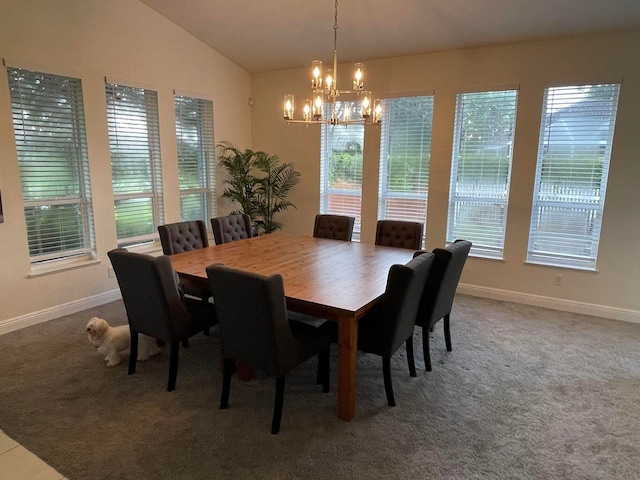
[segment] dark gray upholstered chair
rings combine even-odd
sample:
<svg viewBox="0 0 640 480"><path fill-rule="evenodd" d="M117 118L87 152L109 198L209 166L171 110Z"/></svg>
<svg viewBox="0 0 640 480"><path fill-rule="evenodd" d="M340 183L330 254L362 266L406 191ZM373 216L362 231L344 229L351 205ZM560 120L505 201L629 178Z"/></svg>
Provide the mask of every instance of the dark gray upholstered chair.
<svg viewBox="0 0 640 480"><path fill-rule="evenodd" d="M380 220L377 222L375 243L376 245L387 246L418 250L422 248L423 223L415 222L388 220Z"/></svg>
<svg viewBox="0 0 640 480"><path fill-rule="evenodd" d="M206 269L214 299L221 333L224 362L223 384L220 409L227 408L230 390L230 383L235 361L247 363L276 377L276 391L271 433L278 433L281 421L284 393L285 375L294 368L318 353L318 383L322 383L324 392L329 392L329 356L330 336L321 329L302 323L289 321L287 311L282 277L278 274L266 277L258 274L233 269L220 265L211 265Z"/></svg>
<svg viewBox="0 0 640 480"><path fill-rule="evenodd" d="M185 252L207 247L209 246L205 222L201 220L172 223L159 226L158 230L164 255L171 255ZM188 286L183 286L184 293L194 296L206 301L211 295L208 289L199 289Z"/></svg>
<svg viewBox="0 0 640 480"><path fill-rule="evenodd" d="M164 255L171 255L202 248L208 247L208 239L205 222L201 220L186 221L158 226L158 230Z"/></svg>
<svg viewBox="0 0 640 480"><path fill-rule="evenodd" d="M385 292L381 302L362 318L358 322L358 350L382 356L383 376L388 406L395 406L395 401L391 379L390 362L392 356L404 343L407 348L407 359L410 375L416 377L412 338L421 295L434 258L432 253L421 252L405 265L392 265L389 270ZM333 341L337 339L337 324L328 321L322 328L331 332Z"/></svg>
<svg viewBox="0 0 640 480"><path fill-rule="evenodd" d="M213 307L206 309L201 301L193 300L184 304L179 291L175 274L168 256L157 257L129 252L125 249L116 249L108 252L120 289L127 314L131 336L130 356L128 374L135 373L137 357L138 335L140 333L165 341L170 347L170 359L168 391L174 390L177 376L179 343L207 327L216 323Z"/></svg>
<svg viewBox="0 0 640 480"><path fill-rule="evenodd" d="M434 261L423 292L415 324L423 328L423 352L426 370L431 372L432 368L430 357L429 331L440 319L444 318L444 330L446 347L447 351L452 351L450 332L450 315L456 291L462 271L472 245L468 240L456 240L453 244L443 249L437 248L433 250Z"/></svg>
<svg viewBox="0 0 640 480"><path fill-rule="evenodd" d="M355 220L355 218L353 217L339 215L319 214L315 216L315 221L313 235L315 237L347 241L351 241L352 237Z"/></svg>
<svg viewBox="0 0 640 480"><path fill-rule="evenodd" d="M226 216L211 218L211 223L215 241L217 245L248 238L252 238L253 234L251 224L251 217L247 214L234 214Z"/></svg>

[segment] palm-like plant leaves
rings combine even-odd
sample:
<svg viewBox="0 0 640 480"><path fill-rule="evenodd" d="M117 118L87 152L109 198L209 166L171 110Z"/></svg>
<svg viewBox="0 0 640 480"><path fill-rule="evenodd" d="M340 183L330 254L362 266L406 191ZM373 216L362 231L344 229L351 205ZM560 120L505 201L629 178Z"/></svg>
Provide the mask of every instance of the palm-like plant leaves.
<svg viewBox="0 0 640 480"><path fill-rule="evenodd" d="M296 208L294 204L287 199L290 192L300 181L301 175L291 163L280 163L278 155L271 155L261 151L255 152L250 150L240 151L232 144L228 142L223 142L218 145L220 153L219 164L226 169L227 175L224 180L226 186L223 196L240 205L242 212L250 215L253 221L267 233L282 229L282 224L274 220L274 215L289 208Z"/></svg>

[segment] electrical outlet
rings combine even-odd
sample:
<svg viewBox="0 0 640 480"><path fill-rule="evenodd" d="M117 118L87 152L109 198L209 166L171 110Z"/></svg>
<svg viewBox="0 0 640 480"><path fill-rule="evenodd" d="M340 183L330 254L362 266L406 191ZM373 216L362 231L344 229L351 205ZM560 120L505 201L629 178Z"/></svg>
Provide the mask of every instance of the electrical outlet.
<svg viewBox="0 0 640 480"><path fill-rule="evenodd" d="M108 267L108 276L109 278L113 278L115 277L115 273L113 267Z"/></svg>
<svg viewBox="0 0 640 480"><path fill-rule="evenodd" d="M556 274L554 278L554 285L557 286L562 286L563 284L563 276L560 274Z"/></svg>

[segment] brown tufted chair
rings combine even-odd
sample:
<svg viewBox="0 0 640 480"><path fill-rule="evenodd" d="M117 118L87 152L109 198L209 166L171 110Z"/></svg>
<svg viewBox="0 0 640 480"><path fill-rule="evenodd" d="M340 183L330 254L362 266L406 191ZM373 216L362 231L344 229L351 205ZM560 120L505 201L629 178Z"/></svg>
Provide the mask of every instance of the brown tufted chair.
<svg viewBox="0 0 640 480"><path fill-rule="evenodd" d="M423 230L423 224L418 222L413 222L389 220L379 220L377 223L375 245L388 246L417 250L421 249Z"/></svg>
<svg viewBox="0 0 640 480"><path fill-rule="evenodd" d="M355 220L355 218L347 216L324 214L316 214L313 235L314 237L332 239L346 241L351 241L352 237Z"/></svg>
<svg viewBox="0 0 640 480"><path fill-rule="evenodd" d="M251 225L251 217L247 214L233 214L228 216L216 217L211 219L212 228L216 244L222 244L253 237Z"/></svg>

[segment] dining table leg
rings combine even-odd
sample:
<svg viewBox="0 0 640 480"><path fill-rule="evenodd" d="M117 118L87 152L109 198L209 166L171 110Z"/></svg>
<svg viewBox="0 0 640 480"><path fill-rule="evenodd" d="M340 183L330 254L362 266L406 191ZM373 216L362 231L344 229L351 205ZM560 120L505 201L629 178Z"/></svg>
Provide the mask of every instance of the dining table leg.
<svg viewBox="0 0 640 480"><path fill-rule="evenodd" d="M345 316L340 316L338 323L338 417L346 421L350 421L355 417L356 394L357 341L357 321L355 317Z"/></svg>

